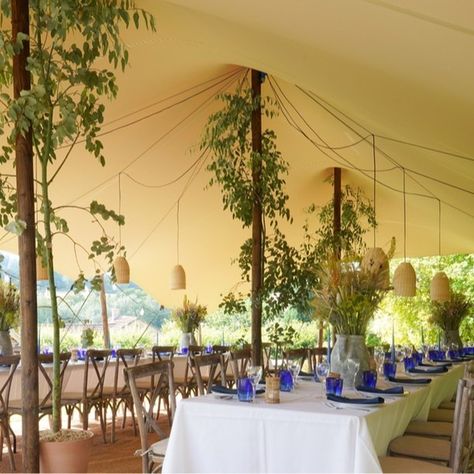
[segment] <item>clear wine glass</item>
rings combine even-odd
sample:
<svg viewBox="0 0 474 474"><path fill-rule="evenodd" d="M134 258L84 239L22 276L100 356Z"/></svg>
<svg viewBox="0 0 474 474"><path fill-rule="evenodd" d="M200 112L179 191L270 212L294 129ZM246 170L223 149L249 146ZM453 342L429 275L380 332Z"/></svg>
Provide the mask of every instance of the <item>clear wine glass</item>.
<svg viewBox="0 0 474 474"><path fill-rule="evenodd" d="M346 375L344 382L345 387L349 389L354 389L356 384L356 378L359 371L360 363L352 358L348 358L346 361L345 373Z"/></svg>
<svg viewBox="0 0 474 474"><path fill-rule="evenodd" d="M383 348L380 347L375 349L374 353L374 357L376 364L378 370L380 374L383 374L383 364L385 360L385 352Z"/></svg>
<svg viewBox="0 0 474 474"><path fill-rule="evenodd" d="M316 369L316 374L321 383L325 384L325 381L329 373L329 369L330 369L328 361L324 359L319 363L317 364Z"/></svg>
<svg viewBox="0 0 474 474"><path fill-rule="evenodd" d="M294 386L296 387L297 382L297 378L299 374L300 370L300 365L298 361L289 361L288 368L291 372L293 379Z"/></svg>
<svg viewBox="0 0 474 474"><path fill-rule="evenodd" d="M254 398L255 400L257 386L259 383L261 379L263 370L261 366L253 365L249 365L246 372L247 372L247 376L250 380L252 384Z"/></svg>

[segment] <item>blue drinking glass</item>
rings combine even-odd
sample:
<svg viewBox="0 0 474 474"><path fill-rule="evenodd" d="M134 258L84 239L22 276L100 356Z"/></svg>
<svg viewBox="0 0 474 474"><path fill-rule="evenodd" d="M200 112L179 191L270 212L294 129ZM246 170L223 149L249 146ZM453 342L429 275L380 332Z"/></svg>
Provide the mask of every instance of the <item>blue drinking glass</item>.
<svg viewBox="0 0 474 474"><path fill-rule="evenodd" d="M294 385L293 376L290 370L285 369L280 372L280 390L282 391L289 392L293 389Z"/></svg>
<svg viewBox="0 0 474 474"><path fill-rule="evenodd" d="M368 370L363 372L363 385L366 387L375 388L377 383L377 372L374 370Z"/></svg>
<svg viewBox="0 0 474 474"><path fill-rule="evenodd" d="M252 382L249 377L242 377L237 379L237 392L239 401L248 402L252 402L254 395Z"/></svg>
<svg viewBox="0 0 474 474"><path fill-rule="evenodd" d="M115 348L111 350L111 358L115 358L117 357L117 353Z"/></svg>
<svg viewBox="0 0 474 474"><path fill-rule="evenodd" d="M328 394L332 394L340 396L342 394L343 384L343 379L339 378L331 377L327 377L326 380L326 393Z"/></svg>
<svg viewBox="0 0 474 474"><path fill-rule="evenodd" d="M188 347L183 347L181 348L181 352L183 355L187 355L189 350Z"/></svg>
<svg viewBox="0 0 474 474"><path fill-rule="evenodd" d="M396 363L390 362L391 361L387 361L384 363L383 370L384 375L386 378L390 377L394 377L396 373L396 367L397 369Z"/></svg>
<svg viewBox="0 0 474 474"><path fill-rule="evenodd" d="M423 358L423 354L420 352L416 352L412 354L415 362L415 365L420 365L422 362Z"/></svg>
<svg viewBox="0 0 474 474"><path fill-rule="evenodd" d="M405 357L404 360L404 364L405 372L409 372L410 369L414 369L415 367L415 362L413 357Z"/></svg>
<svg viewBox="0 0 474 474"><path fill-rule="evenodd" d="M442 350L439 350L438 353L438 359L436 360L442 361L446 360L446 352Z"/></svg>

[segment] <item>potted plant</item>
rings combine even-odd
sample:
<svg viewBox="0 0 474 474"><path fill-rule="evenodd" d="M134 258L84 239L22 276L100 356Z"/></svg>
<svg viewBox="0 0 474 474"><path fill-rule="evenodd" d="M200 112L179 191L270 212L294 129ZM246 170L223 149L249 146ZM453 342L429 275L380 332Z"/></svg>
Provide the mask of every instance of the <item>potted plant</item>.
<svg viewBox="0 0 474 474"><path fill-rule="evenodd" d="M53 206L49 189L71 156L71 152L78 143L82 143L89 154L103 166L105 162L99 132L104 119L104 101L117 95L118 87L114 70L120 67L123 71L128 64L128 52L121 37L121 28L134 24L137 29L142 18L148 28L155 29L153 17L143 10L135 7L134 0L110 0L106 2L84 2L77 0L35 0L29 2L30 36L21 33L15 38L11 38L10 24L11 14L10 2L1 2L1 32L0 61L3 66L0 80L2 103L0 115L0 133L8 133L3 152L2 163L11 159L16 136L31 128L34 154L38 167L36 205L38 213L37 238L37 251L47 272L50 295L53 326L52 425L50 433L44 433L40 445L41 470L58 469L62 472L75 472L70 469L86 470L91 433L61 430L60 343L61 324L54 276L53 241L57 236L65 236L73 242L76 259L79 265L78 252L84 251L87 259L104 256L111 269L114 255L122 249L106 233L102 221L110 219L123 226L125 219L94 200L89 206L67 205ZM86 212L101 229L101 236L87 249L70 236L68 223L60 214L65 209ZM21 91L20 97L16 99L9 96L12 80L11 58L24 47L28 40L31 47L28 62L28 70L31 76L31 89ZM1 222L9 221L9 228L20 234L25 224L17 219L14 187L2 180L0 206ZM83 439L86 445L73 462L72 467L59 464L59 454L72 454L72 443L78 438ZM85 287L86 279L82 270L73 287L78 291ZM90 283L98 290L101 283L101 271L98 267ZM53 462L44 461L49 444L55 444ZM77 459L83 463L74 465Z"/></svg>
<svg viewBox="0 0 474 474"><path fill-rule="evenodd" d="M430 322L440 328L443 332L444 343L450 348L454 343L459 350L463 347L459 332L460 325L467 316L473 312L474 306L472 302L463 293L457 292L452 292L448 301L441 303L436 301L432 302L431 315Z"/></svg>
<svg viewBox="0 0 474 474"><path fill-rule="evenodd" d="M376 226L374 211L369 201L359 189L354 190L349 186L345 186L342 193L341 204L341 231L335 235L333 229L334 206L332 201L323 206L318 214L320 226L316 234L318 238L308 254L312 254L315 267L315 281L313 305L314 309L314 317L333 325L336 336L336 342L331 353L331 371L340 373L352 382L357 374L369 368L369 356L365 342L366 331L369 323L389 288L386 284L388 268L385 262L379 265L374 261L367 262L363 259L366 254L366 246L363 239L365 233ZM392 245L388 255L390 259L393 255L395 243L392 239Z"/></svg>
<svg viewBox="0 0 474 474"><path fill-rule="evenodd" d="M0 280L0 355L11 355L13 351L11 339L9 331L18 327L19 323L19 296L16 287L10 283L6 283L4 280Z"/></svg>
<svg viewBox="0 0 474 474"><path fill-rule="evenodd" d="M194 332L197 330L207 314L207 309L205 306L197 304L197 300L195 303L190 302L185 294L183 301L183 306L174 310L172 313L172 318L182 333L181 342L181 347L189 347L190 344L195 345L196 343Z"/></svg>

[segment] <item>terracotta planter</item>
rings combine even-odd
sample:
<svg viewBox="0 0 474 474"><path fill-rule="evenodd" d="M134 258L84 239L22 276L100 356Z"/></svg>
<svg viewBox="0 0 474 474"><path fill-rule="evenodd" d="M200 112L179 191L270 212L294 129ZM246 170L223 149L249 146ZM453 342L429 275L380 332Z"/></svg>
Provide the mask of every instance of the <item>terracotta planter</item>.
<svg viewBox="0 0 474 474"><path fill-rule="evenodd" d="M92 445L93 433L88 431L89 437L64 441L50 441L40 440L40 473L76 473L87 472Z"/></svg>

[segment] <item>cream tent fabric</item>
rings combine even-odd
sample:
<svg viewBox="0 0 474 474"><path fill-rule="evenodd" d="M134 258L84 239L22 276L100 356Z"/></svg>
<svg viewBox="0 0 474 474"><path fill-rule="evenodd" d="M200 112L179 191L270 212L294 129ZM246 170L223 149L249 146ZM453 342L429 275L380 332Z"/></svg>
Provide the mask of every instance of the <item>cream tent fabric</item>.
<svg viewBox="0 0 474 474"><path fill-rule="evenodd" d="M109 105L103 139L109 162L103 169L78 146L52 188L54 202L87 205L93 198L118 209L118 174L122 172L122 210L127 220L122 235L133 279L166 306L178 305L185 292L169 290L169 274L176 262L176 202L180 198L180 262L186 270L187 294L214 309L221 296L239 282L239 270L231 262L248 234L223 211L217 188L205 189L210 177L202 160L190 168L200 156L196 149L206 117L217 107L210 99L222 86L232 87L244 68L254 67L269 74L263 86L264 94L273 95L272 84L286 102L290 114L318 146L309 142L281 115L270 124L277 132L280 148L290 165L288 188L295 224L286 230L294 244L300 240L305 208L311 203L322 204L330 198L331 187L323 181L333 166L343 166L343 182L363 187L372 196L372 134L376 135L377 192L378 246L387 248L392 234L398 238L397 256L403 256L402 172L398 165L407 168L407 254L413 256L438 254L438 198L441 202L441 253L474 252L474 60L474 4L469 0L450 2L443 0L258 0L137 0L138 4L156 14L158 33L128 31L123 35L130 48L131 66L120 79L119 99ZM78 272L70 242L60 238L55 243L57 269L72 277ZM85 246L97 235L86 216L70 211L71 232ZM16 251L16 241L4 241L4 249ZM154 188L138 185L133 179L149 186L162 186L176 179L191 169L173 184ZM386 137L426 146L421 148L380 137ZM86 258L80 259L84 270L90 271ZM439 149L448 153L436 153L427 148Z"/></svg>

